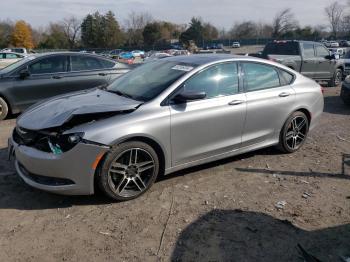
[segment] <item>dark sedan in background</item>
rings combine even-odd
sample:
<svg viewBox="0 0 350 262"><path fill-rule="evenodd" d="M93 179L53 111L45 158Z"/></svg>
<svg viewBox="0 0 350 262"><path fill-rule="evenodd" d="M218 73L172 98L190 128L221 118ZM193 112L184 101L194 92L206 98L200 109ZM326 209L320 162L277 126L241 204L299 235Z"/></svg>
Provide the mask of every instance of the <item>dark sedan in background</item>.
<svg viewBox="0 0 350 262"><path fill-rule="evenodd" d="M5 119L9 113L19 113L35 103L50 97L70 92L93 88L97 86L106 86L113 82L116 78L130 70L130 66L96 55L70 52L61 52L59 53L48 53L31 55L1 70L0 71L0 120Z"/></svg>

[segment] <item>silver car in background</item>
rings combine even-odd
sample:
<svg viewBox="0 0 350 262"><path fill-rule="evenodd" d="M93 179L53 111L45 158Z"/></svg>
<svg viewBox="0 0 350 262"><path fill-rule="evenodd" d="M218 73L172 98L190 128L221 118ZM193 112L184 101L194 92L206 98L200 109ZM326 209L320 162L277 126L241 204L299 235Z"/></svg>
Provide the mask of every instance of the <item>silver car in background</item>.
<svg viewBox="0 0 350 262"><path fill-rule="evenodd" d="M117 200L128 200L139 196L148 190L159 175L165 175L178 170L262 148L278 145L282 152L291 153L297 151L304 143L309 131L316 125L323 111L324 100L320 85L288 68L273 62L256 58L227 55L192 55L166 58L145 64L122 76L105 89L94 89L56 97L31 108L18 118L17 125L9 142L9 155L14 156L16 170L26 183L36 188L60 194L93 194L96 184L110 197Z"/></svg>
<svg viewBox="0 0 350 262"><path fill-rule="evenodd" d="M7 67L7 66L12 64L24 58L27 55L11 52L0 52L0 69Z"/></svg>

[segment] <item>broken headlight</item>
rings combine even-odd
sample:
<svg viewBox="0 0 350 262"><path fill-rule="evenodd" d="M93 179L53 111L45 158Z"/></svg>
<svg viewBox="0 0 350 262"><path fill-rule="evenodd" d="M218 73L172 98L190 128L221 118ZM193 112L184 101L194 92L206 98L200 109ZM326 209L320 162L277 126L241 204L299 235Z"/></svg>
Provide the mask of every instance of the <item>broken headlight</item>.
<svg viewBox="0 0 350 262"><path fill-rule="evenodd" d="M70 150L76 145L83 140L84 133L74 133L72 134L59 135L54 137L50 137L48 140L48 144L50 149L52 153L57 154L61 154Z"/></svg>

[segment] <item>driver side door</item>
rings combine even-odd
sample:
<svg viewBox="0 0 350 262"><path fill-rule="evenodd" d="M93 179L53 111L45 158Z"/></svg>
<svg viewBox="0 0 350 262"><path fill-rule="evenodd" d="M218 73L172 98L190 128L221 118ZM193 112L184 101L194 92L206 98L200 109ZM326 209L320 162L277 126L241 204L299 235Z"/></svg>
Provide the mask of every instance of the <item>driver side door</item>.
<svg viewBox="0 0 350 262"><path fill-rule="evenodd" d="M334 60L333 62L332 60L325 58L330 55L330 52L322 45L316 45L315 47L316 51L317 65L317 72L315 73L315 77L318 79L330 79L332 76L334 64Z"/></svg>
<svg viewBox="0 0 350 262"><path fill-rule="evenodd" d="M197 73L190 78L179 88L178 93L183 90L187 92L205 92L207 96L203 99L179 104L174 102L170 104L171 120L172 165L176 166L237 150L241 147L242 132L246 113L246 99L244 94L240 92L239 83L238 64L234 62L229 62L212 66Z"/></svg>

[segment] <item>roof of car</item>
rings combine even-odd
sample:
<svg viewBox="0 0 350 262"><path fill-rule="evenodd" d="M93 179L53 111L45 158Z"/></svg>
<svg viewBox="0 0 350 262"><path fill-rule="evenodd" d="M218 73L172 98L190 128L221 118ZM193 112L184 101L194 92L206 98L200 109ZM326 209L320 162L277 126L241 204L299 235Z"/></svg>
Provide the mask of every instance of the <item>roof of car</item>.
<svg viewBox="0 0 350 262"><path fill-rule="evenodd" d="M166 58L167 60L172 61L183 63L195 64L200 65L209 63L221 60L236 58L238 57L238 56L227 54L194 54L196 55L184 56L177 56Z"/></svg>
<svg viewBox="0 0 350 262"><path fill-rule="evenodd" d="M95 56L103 59L107 59L107 60L109 59L105 57L97 54L91 53L76 52L68 51L62 51L60 52L50 52L40 53L28 54L28 56L35 57L35 58L47 56L58 55L72 55L89 56Z"/></svg>
<svg viewBox="0 0 350 262"><path fill-rule="evenodd" d="M228 54L194 54L196 55L184 56L175 56L167 58L163 58L169 61L173 61L181 63L186 63L191 64L202 65L218 61L226 60L231 59L247 59L247 58L251 59L252 57Z"/></svg>

